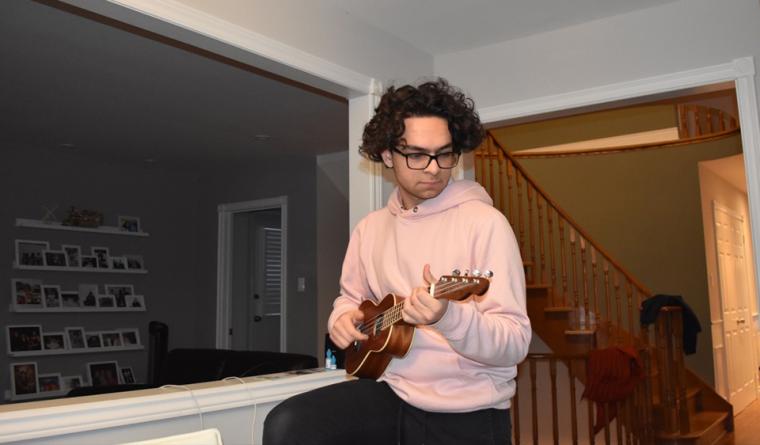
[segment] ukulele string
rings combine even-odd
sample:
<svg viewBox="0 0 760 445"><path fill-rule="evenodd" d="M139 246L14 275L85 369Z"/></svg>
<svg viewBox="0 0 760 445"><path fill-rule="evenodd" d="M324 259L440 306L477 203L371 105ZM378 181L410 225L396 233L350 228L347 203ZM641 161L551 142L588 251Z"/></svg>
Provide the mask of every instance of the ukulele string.
<svg viewBox="0 0 760 445"><path fill-rule="evenodd" d="M380 317L387 318L387 316L395 315L397 317L393 322L398 321L403 302L395 305L389 309L361 323L361 327L360 332L363 334L367 334L374 330L375 323ZM436 285L436 290L439 296L443 293L445 293L468 284L469 283L453 282L445 282ZM382 326L381 330L386 328L388 326Z"/></svg>

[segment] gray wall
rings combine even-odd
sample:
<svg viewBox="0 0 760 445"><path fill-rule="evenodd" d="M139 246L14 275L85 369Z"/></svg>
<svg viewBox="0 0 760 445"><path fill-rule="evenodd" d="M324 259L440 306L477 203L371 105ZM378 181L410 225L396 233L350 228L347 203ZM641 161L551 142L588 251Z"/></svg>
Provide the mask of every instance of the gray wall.
<svg viewBox="0 0 760 445"><path fill-rule="evenodd" d="M197 230L198 248L196 253L198 285L196 290L199 305L195 320L194 343L201 347L214 347L215 339L217 245L217 206L221 204L248 201L286 195L288 199L287 320L290 332L287 343L287 351L316 355L314 336L316 329L316 229L315 158L288 157L263 159L253 164L226 171L222 174L212 174L199 181ZM297 292L297 277L305 277L306 292Z"/></svg>
<svg viewBox="0 0 760 445"><path fill-rule="evenodd" d="M1 195L5 204L0 209L0 235L6 242L6 255L0 256L0 277L6 284L6 301L10 302L10 279L14 277L38 279L72 289L79 283L115 284L130 283L146 298L147 312L126 313L22 314L0 311L0 324L42 324L45 331L61 331L68 326L81 326L88 330L102 330L134 326L139 328L142 342L147 345L149 320L166 322L170 329L170 347L215 347L217 248L217 205L286 195L288 199L288 323L290 330L286 350L320 356L326 312L337 291L339 270L348 237L347 174L345 162L332 162L324 169L318 169L314 158L269 159L199 179L153 166L118 164L97 160L85 153L41 150L4 146L0 150ZM49 240L53 248L63 244L80 244L86 252L92 246L109 246L112 254L141 253L150 272L146 275L129 275L17 271L12 269L13 239ZM140 216L144 230L151 234L147 239L72 232L46 231L15 227L15 217L40 218L43 213L42 207L58 204L58 219L64 218L63 210L70 204L103 211L107 224L114 225L119 214ZM147 365L146 351L35 357L41 373L85 374L84 362L116 359L123 366L132 366L139 380L145 381ZM306 277L306 292L297 292L297 277ZM8 369L9 357L2 353L1 369ZM317 225L317 191L319 191L320 221ZM317 230L322 241L319 256L317 250ZM11 386L6 376L2 378L2 388ZM333 291L318 291L320 285ZM317 295L322 299L318 310Z"/></svg>
<svg viewBox="0 0 760 445"><path fill-rule="evenodd" d="M42 314L9 312L6 305L0 312L0 322L5 340L7 324L41 324L44 331L63 331L64 327L82 327L90 331L132 327L139 327L142 344L148 344L148 321L159 320L170 324L170 347L193 346L197 305L195 294L196 207L195 202L195 185L189 177L153 166L108 163L96 160L84 153L33 149L25 147L2 144L0 148L0 198L0 238L6 246L4 255L0 255L0 282L4 283L3 301L10 303L10 280L15 277L41 280L47 284L60 284L64 290L75 290L78 283L96 283L103 293L103 284L133 284L136 292L145 296L147 312L112 313L52 313ZM148 275L128 275L97 273L19 271L12 269L15 239L29 239L49 241L52 248L59 248L61 244L79 244L86 253L93 246L108 246L112 255L134 253L143 255ZM69 205L102 211L107 225L116 225L118 215L140 216L143 230L151 234L145 238L21 228L14 226L17 217L39 219L44 215L42 207L56 206L58 219L62 220ZM146 380L147 350L139 351L13 358L12 362L37 361L39 373L56 373L86 376L85 362L116 360L122 366L131 366L140 382ZM0 357L0 369L4 370L0 386L9 388L8 371L11 358L4 353Z"/></svg>
<svg viewBox="0 0 760 445"><path fill-rule="evenodd" d="M316 346L319 360L323 361L324 342L327 329L327 321L332 308L332 304L339 292L339 281L343 259L349 238L348 187L348 152L340 152L335 154L321 156L317 158L317 282L318 289L317 302L317 327Z"/></svg>

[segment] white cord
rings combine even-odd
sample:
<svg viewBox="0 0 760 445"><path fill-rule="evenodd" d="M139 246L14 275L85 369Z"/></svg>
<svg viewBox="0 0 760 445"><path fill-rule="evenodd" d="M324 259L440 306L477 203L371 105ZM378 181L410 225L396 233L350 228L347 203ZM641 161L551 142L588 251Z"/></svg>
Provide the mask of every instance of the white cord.
<svg viewBox="0 0 760 445"><path fill-rule="evenodd" d="M246 382L242 378L235 376L230 376L221 380L224 381L236 381L243 385L244 385L245 389L254 408L253 413L253 418L251 424L251 444L255 443L255 435L257 407L252 393Z"/></svg>
<svg viewBox="0 0 760 445"><path fill-rule="evenodd" d="M182 389L188 391L195 405L198 412L199 417L201 426L200 430L204 430L205 427L202 410L198 401L192 390L186 386L182 385L167 384L160 387L159 389L167 389L171 388Z"/></svg>

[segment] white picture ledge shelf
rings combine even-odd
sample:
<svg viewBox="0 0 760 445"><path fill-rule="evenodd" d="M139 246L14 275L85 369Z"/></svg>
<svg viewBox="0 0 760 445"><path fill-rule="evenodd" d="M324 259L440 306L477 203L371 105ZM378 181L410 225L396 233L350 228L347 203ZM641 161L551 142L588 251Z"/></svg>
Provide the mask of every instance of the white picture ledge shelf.
<svg viewBox="0 0 760 445"><path fill-rule="evenodd" d="M142 232L132 232L126 231L114 226L100 226L96 228L92 228L75 226L66 226L59 222L47 222L39 220L18 218L16 220L16 226L41 229L84 232L117 235L144 237L148 237L150 233Z"/></svg>
<svg viewBox="0 0 760 445"><path fill-rule="evenodd" d="M41 266L19 265L14 262L13 267L19 270L46 271L69 272L100 273L129 274L148 274L148 269L124 269L102 268L69 267L59 266Z"/></svg>
<svg viewBox="0 0 760 445"><path fill-rule="evenodd" d="M94 312L142 312L146 311L146 307L71 307L49 308L25 308L21 306L15 306L11 304L9 307L9 312L26 313L71 313Z"/></svg>
<svg viewBox="0 0 760 445"><path fill-rule="evenodd" d="M7 353L11 357L25 357L36 356L59 355L81 354L92 353L115 352L119 352L140 350L144 350L144 345L132 345L130 346L115 346L111 347L89 348L65 349L57 349L34 351L25 351L13 352Z"/></svg>
<svg viewBox="0 0 760 445"><path fill-rule="evenodd" d="M6 400L11 401L24 401L41 399L58 398L67 395L68 390L59 390L57 391L47 391L29 394L25 394L13 396L6 394Z"/></svg>

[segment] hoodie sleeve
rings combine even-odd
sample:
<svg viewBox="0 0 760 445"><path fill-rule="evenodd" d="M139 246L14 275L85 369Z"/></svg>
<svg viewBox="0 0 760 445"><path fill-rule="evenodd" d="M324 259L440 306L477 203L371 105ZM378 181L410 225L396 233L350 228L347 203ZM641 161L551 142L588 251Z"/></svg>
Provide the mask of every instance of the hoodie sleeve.
<svg viewBox="0 0 760 445"><path fill-rule="evenodd" d="M366 219L359 222L352 233L347 249L342 268L340 283L340 295L334 300L333 309L328 320L328 332L331 332L335 321L343 314L357 308L365 298L364 296L372 294L367 284L366 273L361 260L360 251L362 234L364 230Z"/></svg>
<svg viewBox="0 0 760 445"><path fill-rule="evenodd" d="M454 350L466 358L483 364L497 366L514 366L521 362L527 354L532 332L526 308L526 287L522 260L514 234L507 220L501 213L489 206L487 211L477 217L478 221L471 236L473 264L482 265L480 269L488 269L494 273L487 293L480 297L474 297L461 303L450 303L444 316L432 326L446 338Z"/></svg>

